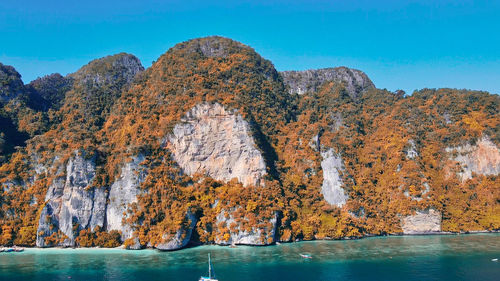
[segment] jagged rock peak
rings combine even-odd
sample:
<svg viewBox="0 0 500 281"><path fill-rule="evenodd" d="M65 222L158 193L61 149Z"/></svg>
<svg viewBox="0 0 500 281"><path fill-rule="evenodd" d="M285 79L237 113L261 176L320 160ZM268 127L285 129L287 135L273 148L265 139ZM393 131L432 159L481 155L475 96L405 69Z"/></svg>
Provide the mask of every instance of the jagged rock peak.
<svg viewBox="0 0 500 281"><path fill-rule="evenodd" d="M283 78L284 83L288 87L291 94L295 93L300 94L316 91L323 83L328 82L344 83L349 94L353 98L357 98L363 92L375 86L366 74L362 71L345 67L338 67L334 68L328 68L312 70L298 71L286 71L280 72Z"/></svg>
<svg viewBox="0 0 500 281"><path fill-rule="evenodd" d="M108 85L116 85L120 86L131 83L137 74L145 69L144 68L139 59L133 55L125 53L120 53L115 55L109 56L94 60L81 68L76 72L69 75L68 76L74 79L76 84L88 89L99 88Z"/></svg>
<svg viewBox="0 0 500 281"><path fill-rule="evenodd" d="M21 75L16 71L14 67L6 65L0 63L0 102L7 102L16 97L20 94L25 90L23 81L21 79Z"/></svg>
<svg viewBox="0 0 500 281"><path fill-rule="evenodd" d="M219 36L209 36L211 37L206 37L189 40L178 44L169 50L173 52L184 50L189 54L197 54L206 57L226 57L231 54L240 52L243 49L254 51L252 48L241 43L228 38L223 37Z"/></svg>

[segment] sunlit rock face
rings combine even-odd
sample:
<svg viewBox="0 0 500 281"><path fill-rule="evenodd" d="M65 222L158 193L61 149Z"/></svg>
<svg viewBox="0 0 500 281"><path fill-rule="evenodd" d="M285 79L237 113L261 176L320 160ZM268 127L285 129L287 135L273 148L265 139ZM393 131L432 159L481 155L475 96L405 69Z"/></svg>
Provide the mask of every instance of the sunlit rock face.
<svg viewBox="0 0 500 281"><path fill-rule="evenodd" d="M191 175L198 173L226 182L236 177L244 186L262 184L262 179L266 172L266 167L263 156L256 146L252 137L249 124L235 111L226 110L222 105L204 103L196 106L188 112L174 128L172 133L168 138L167 148L172 151L174 159L186 174Z"/></svg>
<svg viewBox="0 0 500 281"><path fill-rule="evenodd" d="M300 71L286 71L280 72L284 82L288 87L290 94L303 94L307 92L316 92L322 84L326 82L330 82L343 83L345 86L348 93L351 98L356 99L360 96L360 94L367 90L375 87L373 83L364 72L346 67L338 67L334 68L330 68L310 70Z"/></svg>
<svg viewBox="0 0 500 281"><path fill-rule="evenodd" d="M335 153L331 148L321 153L323 160L321 161L321 165L323 172L323 176L322 193L325 199L329 204L334 205L338 207L342 207L347 202L348 196L342 187L343 183L341 176L341 173L344 169L341 156Z"/></svg>
<svg viewBox="0 0 500 281"><path fill-rule="evenodd" d="M457 162L461 165L462 169L458 174L462 181L472 178L472 173L483 175L498 175L500 172L500 150L487 136L483 136L475 145L467 144L462 146L445 148L449 155L449 159Z"/></svg>
<svg viewBox="0 0 500 281"><path fill-rule="evenodd" d="M37 234L37 246L41 247L48 246L45 242L46 237L59 230L68 238L60 245L65 246L75 246L75 235L82 229L89 229L93 230L98 226L102 228L105 220L106 206L106 193L104 188L92 187L92 182L95 176L95 156L89 156L84 152L80 152L76 151L73 157L69 159L66 165L66 177L57 177L47 191L46 199L47 203L41 212Z"/></svg>
<svg viewBox="0 0 500 281"><path fill-rule="evenodd" d="M441 231L441 213L433 209L427 209L429 210L417 211L415 215L413 215L404 217L401 222L402 224L402 229L404 234L421 234L437 232Z"/></svg>
<svg viewBox="0 0 500 281"><path fill-rule="evenodd" d="M132 203L137 202L137 197L140 193L139 185L144 181L147 173L146 169L139 164L144 160L144 156L140 154L127 163L122 167L120 177L110 186L108 204L106 213L107 223L107 231L116 230L120 231L122 235L122 241L132 237L132 228L128 224L124 223L128 206Z"/></svg>

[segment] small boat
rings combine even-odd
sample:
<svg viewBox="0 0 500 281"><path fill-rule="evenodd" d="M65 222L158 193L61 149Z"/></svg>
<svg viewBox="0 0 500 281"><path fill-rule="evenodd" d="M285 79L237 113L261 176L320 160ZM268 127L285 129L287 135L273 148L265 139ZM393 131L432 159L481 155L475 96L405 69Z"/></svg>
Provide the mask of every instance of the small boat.
<svg viewBox="0 0 500 281"><path fill-rule="evenodd" d="M498 260L498 258L495 258L490 261L497 262Z"/></svg>
<svg viewBox="0 0 500 281"><path fill-rule="evenodd" d="M217 281L219 280L215 279L215 272L213 275L214 275L212 279L212 268L211 263L210 252L208 255L208 267L209 265L208 277L200 277L199 281Z"/></svg>
<svg viewBox="0 0 500 281"><path fill-rule="evenodd" d="M301 257L307 259L312 259L312 256L309 254L300 254Z"/></svg>
<svg viewBox="0 0 500 281"><path fill-rule="evenodd" d="M24 250L24 248L17 247L13 247L11 248L0 248L0 252L10 253L13 252L23 252Z"/></svg>

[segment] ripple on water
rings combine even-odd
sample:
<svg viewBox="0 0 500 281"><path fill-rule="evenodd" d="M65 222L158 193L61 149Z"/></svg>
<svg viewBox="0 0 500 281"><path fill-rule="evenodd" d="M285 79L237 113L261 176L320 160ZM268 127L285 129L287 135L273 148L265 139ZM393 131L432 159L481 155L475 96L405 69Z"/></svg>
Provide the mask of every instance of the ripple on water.
<svg viewBox="0 0 500 281"><path fill-rule="evenodd" d="M22 253L0 253L0 280L126 280L196 280L207 271L207 254L211 252L215 269L220 281L233 280L496 280L500 274L500 263L491 262L491 259L500 257L500 234L477 234L468 235L380 237L345 241L318 241L284 244L266 247L239 246L233 249L228 247L212 246L197 247L174 252L161 252L153 250L130 251L118 249L28 249ZM308 253L314 256L311 260L300 258L299 253Z"/></svg>

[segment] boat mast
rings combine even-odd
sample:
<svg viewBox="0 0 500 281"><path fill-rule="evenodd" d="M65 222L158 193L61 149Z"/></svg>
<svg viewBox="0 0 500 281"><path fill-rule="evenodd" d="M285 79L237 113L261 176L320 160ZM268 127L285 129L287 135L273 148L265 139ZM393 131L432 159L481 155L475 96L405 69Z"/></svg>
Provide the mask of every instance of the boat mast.
<svg viewBox="0 0 500 281"><path fill-rule="evenodd" d="M209 270L209 277L211 280L211 265L210 256L210 252L208 255Z"/></svg>

